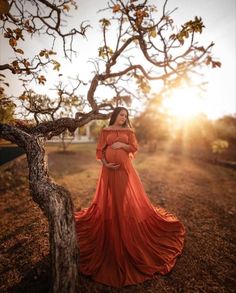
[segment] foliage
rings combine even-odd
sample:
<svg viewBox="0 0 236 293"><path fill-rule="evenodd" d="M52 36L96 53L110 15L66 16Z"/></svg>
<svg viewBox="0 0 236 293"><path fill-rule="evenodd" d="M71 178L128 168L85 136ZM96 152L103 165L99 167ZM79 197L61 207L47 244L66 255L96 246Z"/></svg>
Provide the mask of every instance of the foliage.
<svg viewBox="0 0 236 293"><path fill-rule="evenodd" d="M15 119L14 114L16 106L12 101L11 99L7 97L4 93L0 93L0 123L12 123L14 120Z"/></svg>
<svg viewBox="0 0 236 293"><path fill-rule="evenodd" d="M102 30L102 43L98 50L98 58L92 59L94 66L94 75L89 83L81 80L76 76L77 83L66 93L68 97L76 96L78 104L88 104L94 114L102 110L108 111L118 105L126 105L130 107L133 98L147 98L151 93L151 82L155 81L166 88L173 87L182 80L189 78L203 66L220 67L220 62L213 59L211 51L214 44L212 43L205 47L199 46L195 37L203 32L204 26L201 16L185 22L181 27L176 26L172 15L176 9L168 12L166 0L161 10L147 1L125 1L119 0L115 2L109 0L107 9L110 13L111 17L101 18L99 22ZM60 62L53 57L57 54L53 45L58 36L62 39L64 54L68 59L72 60L74 36L79 35L84 36L89 26L82 23L79 30L74 28L67 32L63 31L62 23L72 8L78 8L74 0L61 1L57 0L52 3L43 0L23 1L19 2L13 0L8 12L2 9L1 16L2 24L1 28L4 38L9 41L9 45L15 56L11 62L0 65L0 71L9 70L14 74L19 75L26 90L20 98L31 95L31 89L28 89L28 82L34 80L43 86L46 82L46 76L41 70L50 65L50 70L60 71ZM47 35L51 40L52 44L51 48L43 48L30 60L20 45L27 40L27 35L33 38L37 35ZM98 87L104 88L109 87L114 94L109 97L94 97ZM88 86L86 98L77 93L82 86ZM58 102L61 94L60 89L65 87L61 84L55 88L58 94ZM83 116L84 108L79 106L77 118ZM114 31L118 34L111 45L109 36L114 36ZM34 107L27 107L31 110L35 113ZM48 114L49 119L53 119L53 115ZM57 105L50 105L54 110ZM23 9L26 3L28 10ZM55 104L53 100L47 104ZM138 58L134 57L140 55L143 59ZM136 87L129 86L132 82ZM42 107L42 114L46 109ZM49 21L53 19L53 24ZM100 115L100 117L110 117Z"/></svg>
<svg viewBox="0 0 236 293"><path fill-rule="evenodd" d="M106 126L107 126L107 122L103 121L105 120L98 121L100 120L92 122L90 128L90 132L91 136L95 138L96 139L98 139L99 132L102 130L100 129Z"/></svg>
<svg viewBox="0 0 236 293"><path fill-rule="evenodd" d="M235 140L236 138L236 116L232 116L228 115L216 120L214 123L214 127L216 131L217 135L217 137L227 140Z"/></svg>
<svg viewBox="0 0 236 293"><path fill-rule="evenodd" d="M218 139L212 142L212 152L215 153L221 153L225 151L229 146L229 145L228 141L220 139Z"/></svg>
<svg viewBox="0 0 236 293"><path fill-rule="evenodd" d="M22 106L21 115L24 117L34 116L33 117L37 125L38 123L57 119L64 116L69 117L73 117L75 112L82 109L84 107L81 103L81 99L77 96L72 93L67 93L64 88L58 87L58 99L52 99L46 95L41 95L36 93L32 90L24 91L19 97Z"/></svg>
<svg viewBox="0 0 236 293"><path fill-rule="evenodd" d="M167 4L166 0L159 16L157 8L146 0L140 1L109 1L107 9L112 13L109 19L102 18L100 22L102 33L103 42L98 50L98 58L92 60L94 67L93 76L89 83L76 78L77 84L69 91L61 84L55 87L59 98L54 103L45 95L38 95L28 88L29 82L33 79L43 87L47 79L42 71L48 66L53 70L60 71L60 63L55 58L54 41L62 40L64 56L71 61L74 50L74 37L78 35L85 36L87 26L80 25L80 30L74 28L68 31L64 32L63 16L67 16L71 7L76 7L76 2L72 0L37 0L25 1L11 0L11 5L7 7L6 0L2 0L6 7L0 6L1 30L3 37L8 41L9 47L13 54L14 58L4 64L0 64L0 71L7 71L21 78L25 90L19 99L26 110L33 115L36 121L36 125L26 125L19 123L12 125L0 123L0 137L11 141L24 148L26 152L29 171L29 186L33 200L38 204L48 219L49 225L50 254L52 266L52 292L78 292L78 260L79 256L73 214L73 205L69 192L64 188L58 185L50 178L46 161L44 146L45 140L59 135L67 130L71 133L93 120L104 120L110 118L110 111L116 106L123 103L123 97L127 102L135 98L148 98L150 94L150 81L160 82L160 87L171 87L183 79L189 78L203 66L219 67L221 63L213 60L211 50L214 44L212 43L205 47L199 46L195 39L196 35L202 32L203 24L200 18L195 19L186 23L180 28L175 25L172 16L172 11L166 9ZM42 48L32 59L27 56L21 46L22 42L36 35L40 37L47 36L51 43L51 48ZM72 105L74 99L78 108L75 118L69 117L55 118L58 109ZM95 96L98 88L108 87L112 93L110 97ZM81 86L87 86L85 97L78 94ZM115 32L116 38L114 43L110 44L108 35ZM136 91L132 91L131 83L136 82ZM158 126L160 119L156 118L152 121ZM30 5L25 10L25 4ZM47 116L51 121L45 121Z"/></svg>
<svg viewBox="0 0 236 293"><path fill-rule="evenodd" d="M72 8L77 9L76 1L72 0L54 1L34 0L30 1L24 0L20 1L14 0L11 1L10 6L7 0L2 0L0 8L0 17L1 23L0 28L3 38L8 39L9 50L12 54L11 62L3 64L0 64L0 70L8 70L12 73L24 77L21 79L24 85L33 80L40 84L45 84L46 78L41 72L46 66L51 65L52 70L60 71L60 63L52 57L58 53L53 50L55 42L59 37L63 43L63 50L65 57L71 60L71 54L73 51L73 45L75 40L75 36L80 35L84 36L86 31L89 26L82 23L80 25L80 29L74 28L68 32L64 32L62 23L66 21L67 14ZM24 42L31 38L33 40L38 35L48 35L50 38L49 45L52 48L42 48L33 58L29 58L22 48Z"/></svg>
<svg viewBox="0 0 236 293"><path fill-rule="evenodd" d="M169 115L161 109L162 97L161 95L154 95L145 106L145 110L135 117L133 121L139 141L143 143L150 143L155 141L166 140L170 135L171 128L170 128L168 123Z"/></svg>

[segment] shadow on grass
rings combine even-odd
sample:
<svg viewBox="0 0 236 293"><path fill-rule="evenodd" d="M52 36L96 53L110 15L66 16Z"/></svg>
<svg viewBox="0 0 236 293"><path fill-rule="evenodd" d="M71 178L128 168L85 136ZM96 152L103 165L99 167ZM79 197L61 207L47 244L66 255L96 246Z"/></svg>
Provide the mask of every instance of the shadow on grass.
<svg viewBox="0 0 236 293"><path fill-rule="evenodd" d="M21 293L40 293L44 292L45 293L50 291L51 281L50 259L50 255L47 255L40 261L35 265L33 269L21 273L25 275L24 276L21 281L21 282L9 288L8 287L8 292Z"/></svg>

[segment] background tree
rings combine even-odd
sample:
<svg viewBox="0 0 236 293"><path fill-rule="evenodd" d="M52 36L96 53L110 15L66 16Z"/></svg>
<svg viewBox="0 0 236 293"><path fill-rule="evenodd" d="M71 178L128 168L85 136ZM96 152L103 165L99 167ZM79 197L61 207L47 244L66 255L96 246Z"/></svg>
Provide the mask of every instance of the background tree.
<svg viewBox="0 0 236 293"><path fill-rule="evenodd" d="M148 144L148 151L153 152L157 150L157 145L164 141L168 140L171 135L171 128L170 121L171 117L169 113L162 107L163 100L163 96L159 93L152 96L147 102L142 112L134 118L133 123L135 127L137 136L139 140L140 144Z"/></svg>
<svg viewBox="0 0 236 293"><path fill-rule="evenodd" d="M60 82L57 88L58 95L56 99L53 99L46 95L40 95L36 93L32 90L25 90L18 98L21 103L21 109L18 113L25 119L33 118L35 122L35 126L43 122L54 120L61 118L64 116L73 118L75 112L79 110L83 110L83 100L78 96L74 93L76 89L75 87L71 92L67 92L65 88L63 88ZM70 144L74 137L73 133L69 133L67 129L60 134L59 136L61 139L62 148L64 152Z"/></svg>
<svg viewBox="0 0 236 293"><path fill-rule="evenodd" d="M214 122L214 127L216 130L217 137L220 137L218 138L229 140L229 142L235 143L236 141L236 115L232 116L228 115L218 119Z"/></svg>
<svg viewBox="0 0 236 293"><path fill-rule="evenodd" d="M52 262L53 292L76 292L78 288L78 273L79 253L77 243L73 213L73 205L69 192L57 184L49 177L47 164L45 158L44 141L62 133L67 129L72 134L77 127L81 127L90 121L100 119L104 120L110 117L110 112L116 105L131 101L134 98L144 98L149 96L152 81L159 82L160 86L166 88L175 86L183 80L191 78L194 73L204 65L215 67L221 66L219 62L212 59L211 50L213 43L206 47L199 46L195 39L197 34L202 33L204 26L201 18L197 17L185 23L179 28L173 25L172 11L167 11L167 0L162 9L157 11L156 7L147 1L109 1L106 9L112 14L110 19L102 18L100 22L102 30L103 44L98 50L98 58L93 59L94 69L94 75L89 83L79 83L88 87L86 97L80 96L81 103L87 106L76 113L75 118L65 117L54 120L40 122L36 125L14 124L0 124L0 136L17 144L26 150L29 169L29 180L30 188L33 199L43 211L49 222L50 248ZM43 49L30 61L19 46L19 41L24 41L26 34L46 34L52 38L52 45L57 37L61 38L65 55L69 60L74 52L73 45L74 35L85 35L87 26L81 25L80 30L74 28L68 32L62 32L62 24L61 17L67 13L71 6L76 6L73 0L61 1L35 0L29 2L33 5L29 10L24 10L24 4L29 1L12 1L8 3L4 0L5 6L1 11L1 29L8 40L11 48L16 54L13 62L0 65L0 71L8 70L13 74L18 74L27 90L29 80L35 79L39 84L45 84L45 78L40 69L51 64L54 70L60 70L60 63L52 58L55 54L53 47L49 49ZM94 96L97 90L104 87L111 89L112 95L108 98ZM118 32L114 43L110 43L109 34L113 34ZM81 91L79 86L76 91ZM71 41L67 42L68 37Z"/></svg>
<svg viewBox="0 0 236 293"><path fill-rule="evenodd" d="M14 121L14 114L16 105L9 99L6 94L2 93L1 95L0 93L0 103L1 107L0 108L0 122L3 123L10 123Z"/></svg>

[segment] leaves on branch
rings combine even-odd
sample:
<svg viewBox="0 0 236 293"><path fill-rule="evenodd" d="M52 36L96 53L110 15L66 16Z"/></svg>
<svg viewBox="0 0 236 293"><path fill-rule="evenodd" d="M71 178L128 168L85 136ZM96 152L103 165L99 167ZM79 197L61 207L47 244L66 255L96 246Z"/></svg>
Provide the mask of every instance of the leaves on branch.
<svg viewBox="0 0 236 293"><path fill-rule="evenodd" d="M38 80L39 84L43 84L44 85L46 81L46 79L44 75L40 75L39 77L38 75Z"/></svg>
<svg viewBox="0 0 236 293"><path fill-rule="evenodd" d="M16 47L17 46L17 42L15 38L10 38L9 41L10 46L12 47Z"/></svg>
<svg viewBox="0 0 236 293"><path fill-rule="evenodd" d="M52 60L52 62L54 65L53 70L55 70L59 71L60 69L61 64L58 62L54 60Z"/></svg>
<svg viewBox="0 0 236 293"><path fill-rule="evenodd" d="M48 59L49 57L50 59L50 55L56 55L57 53L51 50L49 50L43 49L45 50L41 50L39 54L40 57L44 57Z"/></svg>
<svg viewBox="0 0 236 293"><path fill-rule="evenodd" d="M24 54L24 51L21 49L19 48L15 50L16 52L20 54Z"/></svg>
<svg viewBox="0 0 236 293"><path fill-rule="evenodd" d="M103 18L99 21L102 27L103 39L103 45L98 48L98 56L104 60L98 58L94 59L95 74L91 81L87 94L87 99L78 98L74 88L69 93L63 89L57 91L61 102L58 102L58 107L65 107L69 108L73 102L76 102L78 107L88 102L95 114L106 107L108 103L98 103L98 99L93 96L99 86L108 86L111 90L115 92L116 103L124 101L123 97L137 97L136 93L131 93L124 83L130 82L132 78L137 85L138 97L150 95L151 89L150 80L156 80L162 82L165 87L178 82L187 76L187 72L193 72L204 63L213 67L220 67L221 63L211 59L210 49L212 45L205 48L194 43L194 33L201 33L204 26L201 18L197 17L187 22L179 29L173 26L173 20L170 13L167 11L165 5L160 11L161 15L159 20L155 20L154 13L158 11L155 6L149 4L145 1L141 3L140 1L124 1L120 0L116 2L110 1L108 5L111 13L111 18ZM11 65L13 73L22 74L31 74L38 83L43 85L46 83L46 79L40 69L48 64L52 64L52 69L60 71L60 63L51 57L57 53L44 47L35 57L33 62L25 58L21 59L17 56ZM5 37L9 38L13 48L20 54L25 54L17 46L18 40L23 38L23 33L33 26L38 29L34 24L33 19L29 17L24 19L20 25L18 30L10 28L5 30ZM20 99L30 109L39 113L40 109L39 105L40 97L37 97L37 104L32 107L34 101L33 96L29 99L23 95ZM62 1L59 5L55 6L55 13L64 14L70 10L68 5L73 5L72 1ZM109 33L114 33L113 29L107 29L116 22L117 24L117 42L108 47ZM49 105L41 108L42 112L50 116L56 107ZM141 53L144 57L144 61L133 59L132 52L137 53ZM56 30L60 35L61 22ZM188 38L190 39L186 46L182 46ZM100 64L105 64L104 70L101 70ZM51 119L54 119L53 113Z"/></svg>
<svg viewBox="0 0 236 293"><path fill-rule="evenodd" d="M98 52L99 50L99 57L103 57L101 58L105 59L105 57L108 57L112 55L113 54L113 50L111 48L107 46L102 46L104 47L99 47Z"/></svg>
<svg viewBox="0 0 236 293"><path fill-rule="evenodd" d="M154 28L151 28L148 32L149 36L154 38L158 35L157 34L155 26Z"/></svg>
<svg viewBox="0 0 236 293"><path fill-rule="evenodd" d="M112 9L114 14L115 13L116 13L120 11L121 10L121 6L119 4L115 4L117 5L114 5Z"/></svg>
<svg viewBox="0 0 236 293"><path fill-rule="evenodd" d="M140 91L144 94L148 94L150 92L151 88L147 79L143 76L139 75L136 73L133 74L133 75L136 80L136 82Z"/></svg>
<svg viewBox="0 0 236 293"><path fill-rule="evenodd" d="M99 21L104 28L105 28L111 25L111 23L108 19L104 18L100 20Z"/></svg>
<svg viewBox="0 0 236 293"><path fill-rule="evenodd" d="M205 60L206 65L210 65L213 67L211 68L221 67L221 62L217 61L214 61L210 55L209 54Z"/></svg>
<svg viewBox="0 0 236 293"><path fill-rule="evenodd" d="M8 39L8 44L17 54L14 59L5 64L0 64L0 70L10 70L13 74L26 75L31 75L25 79L23 85L24 87L33 80L37 80L41 69L44 69L47 64L51 62L54 66L53 69L59 71L60 67L59 62L50 60L51 55L57 54L51 50L45 49L40 51L39 55L34 55L27 65L25 60L28 60L28 56L26 56L24 50L18 47L20 41L25 41L24 36L28 36L32 38L37 33L39 36L44 34L48 37L53 49L56 38L61 38L62 40L64 56L70 60L72 60L72 54L76 53L73 47L75 36L80 35L85 36L85 34L89 25L86 25L82 22L79 27L74 28L64 33L62 29L66 21L62 16L68 16L66 12L69 12L72 6L77 10L77 4L75 0L71 0L39 1L35 0L29 1L22 1L12 0L9 6L9 1L5 0L0 0L0 17L1 19L0 28L3 34L4 38ZM41 60L40 57L44 57L48 59L46 62ZM22 59L18 54L24 55Z"/></svg>
<svg viewBox="0 0 236 293"><path fill-rule="evenodd" d="M63 10L66 10L68 13L70 9L70 6L66 4L63 5Z"/></svg>
<svg viewBox="0 0 236 293"><path fill-rule="evenodd" d="M148 9L146 8L142 9L137 9L135 13L134 14L136 18L135 22L137 26L140 26L144 19L145 18L149 16Z"/></svg>
<svg viewBox="0 0 236 293"><path fill-rule="evenodd" d="M117 94L119 95L114 96L111 102L114 106L116 106L122 104L123 104L123 101L126 105L126 106L130 107L132 102L131 96L129 95L123 95ZM105 98L103 101L104 103L108 102Z"/></svg>
<svg viewBox="0 0 236 293"><path fill-rule="evenodd" d="M8 97L2 92L0 87L0 123L12 123L12 122L14 119L14 113L16 106L16 104Z"/></svg>
<svg viewBox="0 0 236 293"><path fill-rule="evenodd" d="M172 34L170 37L170 39L177 39L181 45L183 45L185 40L185 39L189 38L192 34L193 33L202 33L202 29L205 27L203 23L202 19L200 16L198 19L197 15L194 20L191 20L182 25L182 28L180 32L176 34Z"/></svg>
<svg viewBox="0 0 236 293"><path fill-rule="evenodd" d="M221 62L217 61L212 61L212 68L221 67Z"/></svg>

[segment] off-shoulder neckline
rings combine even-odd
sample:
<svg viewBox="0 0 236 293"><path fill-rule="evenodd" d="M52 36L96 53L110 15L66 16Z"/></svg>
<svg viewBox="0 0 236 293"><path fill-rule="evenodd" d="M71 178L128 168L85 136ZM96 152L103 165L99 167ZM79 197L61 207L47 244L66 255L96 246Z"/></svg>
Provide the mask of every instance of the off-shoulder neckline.
<svg viewBox="0 0 236 293"><path fill-rule="evenodd" d="M134 129L130 128L108 128L110 129L106 128L101 129L103 130L110 131L118 131L116 130L121 131L119 130L124 131L125 130L134 131Z"/></svg>

